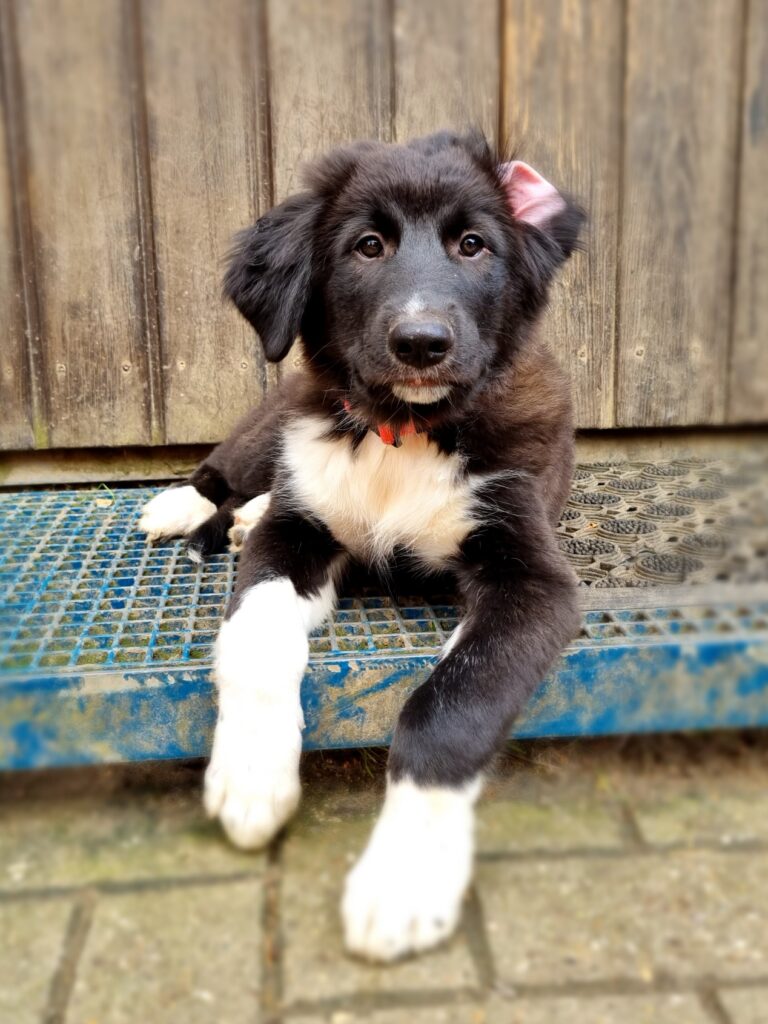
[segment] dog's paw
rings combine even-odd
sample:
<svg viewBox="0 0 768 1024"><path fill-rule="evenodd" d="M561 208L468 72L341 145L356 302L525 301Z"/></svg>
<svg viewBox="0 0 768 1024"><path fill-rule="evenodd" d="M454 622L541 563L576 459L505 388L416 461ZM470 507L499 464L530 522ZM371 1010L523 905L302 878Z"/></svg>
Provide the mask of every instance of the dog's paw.
<svg viewBox="0 0 768 1024"><path fill-rule="evenodd" d="M299 761L301 749L301 722L262 722L251 731L238 722L231 726L221 719L216 730L212 755L205 777L204 792L204 805L209 817L218 817L228 837L235 846L248 850L258 849L268 844L296 810L300 799Z"/></svg>
<svg viewBox="0 0 768 1024"><path fill-rule="evenodd" d="M389 792L384 810L366 850L347 878L342 904L342 915L346 947L352 953L369 960L386 962L436 946L452 934L459 920L463 897L470 880L472 864L472 802L465 799L464 809L437 805L422 815L419 811L420 797L414 800L409 793L399 807L392 805ZM406 782L395 786L417 788Z"/></svg>
<svg viewBox="0 0 768 1024"><path fill-rule="evenodd" d="M411 953L420 952L438 945L452 934L459 919L464 888L446 877L441 865L433 865L432 871L424 872L405 862L386 865L364 857L349 876L344 897L342 911L346 946L351 953L372 961L389 962Z"/></svg>
<svg viewBox="0 0 768 1024"><path fill-rule="evenodd" d="M138 524L139 529L147 534L149 540L188 535L216 512L216 505L202 495L191 484L167 489L154 497L144 506Z"/></svg>
<svg viewBox="0 0 768 1024"><path fill-rule="evenodd" d="M228 533L230 543L229 549L233 554L241 551L249 533L260 520L268 508L270 499L270 492L266 492L252 499L243 506L235 510L233 516L234 522Z"/></svg>

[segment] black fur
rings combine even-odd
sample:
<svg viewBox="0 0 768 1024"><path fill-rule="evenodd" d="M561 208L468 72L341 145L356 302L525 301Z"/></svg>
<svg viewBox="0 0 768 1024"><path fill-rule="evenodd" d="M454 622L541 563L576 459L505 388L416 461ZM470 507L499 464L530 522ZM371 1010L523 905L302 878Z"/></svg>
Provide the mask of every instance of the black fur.
<svg viewBox="0 0 768 1024"><path fill-rule="evenodd" d="M585 214L570 200L547 222L535 226L516 217L505 188L502 162L481 136L443 132L400 147L366 142L332 152L309 169L306 191L287 200L238 237L225 280L225 292L258 331L268 360L282 360L299 334L306 359L306 372L289 375L277 393L240 424L191 479L220 509L190 542L201 552L221 544L237 503L271 490L270 512L250 534L242 556L230 615L247 589L263 579L289 575L301 595L316 593L343 552L342 545L302 503L278 457L285 425L309 413L326 417L329 435L347 436L353 446L381 423L401 430L412 420L443 452L460 454L470 474L494 474L477 494L480 524L445 565L468 608L459 640L405 705L392 745L390 773L425 783L460 784L480 772L508 731L511 722L577 626L574 579L557 546L554 529L567 493L573 464L571 412L567 384L535 331L555 273L576 247ZM450 387L449 396L426 406L410 404L394 396L391 387L414 380L414 370L395 359L387 338L415 293L431 317L449 326L453 344L443 362L419 372L417 384ZM477 256L465 256L460 245L467 230L481 236L486 245ZM382 244L381 254L369 259L356 248L359 239L373 233Z"/></svg>
<svg viewBox="0 0 768 1024"><path fill-rule="evenodd" d="M227 611L227 618L235 612L244 594L253 586L267 580L286 577L290 578L299 597L315 596L327 580L329 567L333 560L339 556L343 549L324 526L298 513L287 512L283 514L265 517L249 535L245 543L233 596Z"/></svg>
<svg viewBox="0 0 768 1024"><path fill-rule="evenodd" d="M234 522L234 511L244 504L247 499L243 496L234 492L229 492L226 498L219 506L216 512L190 535L187 541L190 558L202 560L209 555L223 550L227 545L229 531Z"/></svg>
<svg viewBox="0 0 768 1024"><path fill-rule="evenodd" d="M429 679L405 702L390 750L389 769L394 779L406 776L424 784L460 784L480 773L508 734L510 726L567 641L578 629L573 576L560 555L542 508L537 508L530 495L521 490L504 505L509 521L480 528L464 541L457 569L457 581L466 606L459 643L436 667ZM528 520L521 530L519 519Z"/></svg>

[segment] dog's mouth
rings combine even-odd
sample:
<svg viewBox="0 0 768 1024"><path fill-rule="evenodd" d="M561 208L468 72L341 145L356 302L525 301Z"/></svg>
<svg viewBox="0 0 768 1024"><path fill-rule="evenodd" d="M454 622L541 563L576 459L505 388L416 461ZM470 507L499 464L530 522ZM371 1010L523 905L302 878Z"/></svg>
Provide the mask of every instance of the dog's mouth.
<svg viewBox="0 0 768 1024"><path fill-rule="evenodd" d="M443 424L458 415L472 389L467 384L444 373L427 372L413 372L374 381L366 381L354 367L351 372L344 407L359 422L366 422L372 430L383 424L395 430L415 424L419 431Z"/></svg>
<svg viewBox="0 0 768 1024"><path fill-rule="evenodd" d="M403 401L414 404L434 404L448 397L452 388L448 385L441 384L418 378L410 380L399 382L392 385L392 392L395 397Z"/></svg>

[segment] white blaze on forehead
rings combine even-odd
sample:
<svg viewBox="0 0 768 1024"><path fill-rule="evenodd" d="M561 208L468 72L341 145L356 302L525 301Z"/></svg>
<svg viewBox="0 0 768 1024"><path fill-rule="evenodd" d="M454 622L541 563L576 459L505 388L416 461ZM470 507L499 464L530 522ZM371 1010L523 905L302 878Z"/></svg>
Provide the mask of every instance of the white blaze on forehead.
<svg viewBox="0 0 768 1024"><path fill-rule="evenodd" d="M403 313L408 316L413 316L426 310L426 305L422 297L418 294L414 294L406 303L403 308Z"/></svg>
<svg viewBox="0 0 768 1024"><path fill-rule="evenodd" d="M427 404L437 402L448 396L450 389L448 386L431 386L427 385L421 386L397 384L392 386L392 393L399 399L416 404Z"/></svg>

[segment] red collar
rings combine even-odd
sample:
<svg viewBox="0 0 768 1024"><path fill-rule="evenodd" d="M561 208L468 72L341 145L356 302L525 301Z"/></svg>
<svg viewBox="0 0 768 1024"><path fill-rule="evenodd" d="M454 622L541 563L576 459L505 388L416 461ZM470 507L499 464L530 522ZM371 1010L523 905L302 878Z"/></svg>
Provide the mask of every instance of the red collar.
<svg viewBox="0 0 768 1024"><path fill-rule="evenodd" d="M378 424L375 429L382 443L396 447L400 447L402 443L402 438L408 436L426 432L425 428L416 425L411 418L407 423L396 430L386 424ZM351 412L351 404L348 400L344 400L343 407L346 412Z"/></svg>

